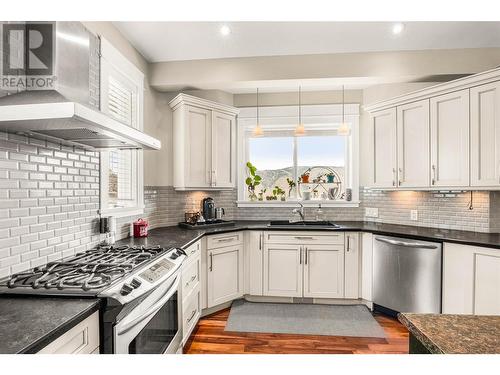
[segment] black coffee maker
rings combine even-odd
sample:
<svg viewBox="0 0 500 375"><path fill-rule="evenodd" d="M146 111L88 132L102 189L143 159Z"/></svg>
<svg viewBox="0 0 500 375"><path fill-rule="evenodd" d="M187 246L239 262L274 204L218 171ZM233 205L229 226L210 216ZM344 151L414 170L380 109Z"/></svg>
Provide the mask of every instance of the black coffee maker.
<svg viewBox="0 0 500 375"><path fill-rule="evenodd" d="M216 215L215 204L213 198L209 197L202 199L202 202L201 209L203 217L207 222L214 221L216 220Z"/></svg>

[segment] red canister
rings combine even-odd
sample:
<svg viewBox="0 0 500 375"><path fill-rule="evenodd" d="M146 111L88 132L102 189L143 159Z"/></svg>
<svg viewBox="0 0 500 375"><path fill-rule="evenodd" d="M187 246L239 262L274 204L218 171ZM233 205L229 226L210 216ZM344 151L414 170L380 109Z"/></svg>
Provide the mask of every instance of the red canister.
<svg viewBox="0 0 500 375"><path fill-rule="evenodd" d="M148 232L147 227L148 229L148 223L145 219L140 218L133 223L133 227L134 237L147 237Z"/></svg>

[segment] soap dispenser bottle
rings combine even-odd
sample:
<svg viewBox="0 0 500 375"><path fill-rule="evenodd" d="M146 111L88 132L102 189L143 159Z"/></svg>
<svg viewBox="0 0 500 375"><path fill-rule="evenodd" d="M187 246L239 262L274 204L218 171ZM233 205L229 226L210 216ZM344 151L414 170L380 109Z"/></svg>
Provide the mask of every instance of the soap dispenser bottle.
<svg viewBox="0 0 500 375"><path fill-rule="evenodd" d="M318 209L316 211L316 215L315 217L316 221L324 221L324 213L322 209L321 208L321 204L319 204Z"/></svg>

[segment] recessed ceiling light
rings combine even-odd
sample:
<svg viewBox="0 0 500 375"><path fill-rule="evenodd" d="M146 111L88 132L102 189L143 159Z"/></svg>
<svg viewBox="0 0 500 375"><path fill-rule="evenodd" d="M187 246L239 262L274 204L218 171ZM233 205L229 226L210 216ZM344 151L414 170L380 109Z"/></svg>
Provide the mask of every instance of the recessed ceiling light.
<svg viewBox="0 0 500 375"><path fill-rule="evenodd" d="M396 35L400 34L404 29L405 27L406 26L402 23L397 23L393 25L392 30L393 34Z"/></svg>
<svg viewBox="0 0 500 375"><path fill-rule="evenodd" d="M220 30L219 30L222 36L227 36L231 33L231 29L226 25L224 25L220 27Z"/></svg>

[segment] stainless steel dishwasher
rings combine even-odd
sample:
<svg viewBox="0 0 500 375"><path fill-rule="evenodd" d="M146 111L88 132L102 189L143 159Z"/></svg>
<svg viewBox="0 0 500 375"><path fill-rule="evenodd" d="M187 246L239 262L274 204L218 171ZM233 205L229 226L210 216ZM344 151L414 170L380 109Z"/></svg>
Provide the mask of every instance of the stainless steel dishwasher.
<svg viewBox="0 0 500 375"><path fill-rule="evenodd" d="M394 237L382 236L375 236L373 252L373 301L376 309L391 314L398 312L429 313L441 313L441 299L442 245L438 243Z"/></svg>

